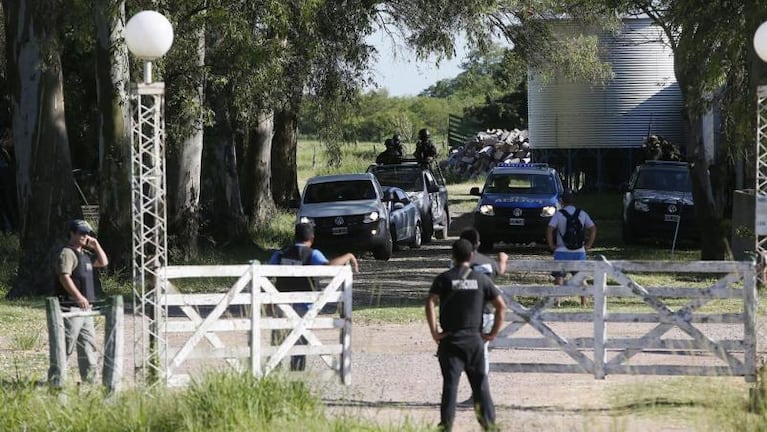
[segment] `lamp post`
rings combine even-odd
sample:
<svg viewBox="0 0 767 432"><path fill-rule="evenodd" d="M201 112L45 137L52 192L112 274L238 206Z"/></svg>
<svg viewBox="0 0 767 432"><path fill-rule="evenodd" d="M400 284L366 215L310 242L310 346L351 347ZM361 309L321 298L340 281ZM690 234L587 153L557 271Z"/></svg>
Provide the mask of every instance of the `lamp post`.
<svg viewBox="0 0 767 432"><path fill-rule="evenodd" d="M163 376L163 364L160 360L166 349L159 328L159 319L162 309L159 299L164 286L157 284L158 270L167 266L167 233L164 111L164 82L152 82L152 61L164 55L169 49L173 41L173 29L168 20L158 12L142 11L133 16L127 23L124 30L125 41L130 52L143 62L144 80L140 83L131 83L130 93L131 105L131 155L133 292L134 296L134 363L138 377L152 383Z"/></svg>

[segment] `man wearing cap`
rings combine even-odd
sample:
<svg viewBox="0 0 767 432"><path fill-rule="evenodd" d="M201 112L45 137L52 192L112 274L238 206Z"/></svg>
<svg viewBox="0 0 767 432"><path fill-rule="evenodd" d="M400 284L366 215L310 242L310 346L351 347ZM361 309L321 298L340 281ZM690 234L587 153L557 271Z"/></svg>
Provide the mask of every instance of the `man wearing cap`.
<svg viewBox="0 0 767 432"><path fill-rule="evenodd" d="M55 265L56 292L63 307L68 307L72 311L89 310L95 298L95 285L93 273L93 269L105 267L108 263L108 258L98 241L94 236L94 231L88 222L80 219L69 221L68 228L69 241L61 251ZM64 320L66 340L66 352L68 357L77 348L78 365L81 378L84 382L92 383L95 377L96 367L95 333L93 317L72 317ZM49 379L55 378L59 371L50 370Z"/></svg>

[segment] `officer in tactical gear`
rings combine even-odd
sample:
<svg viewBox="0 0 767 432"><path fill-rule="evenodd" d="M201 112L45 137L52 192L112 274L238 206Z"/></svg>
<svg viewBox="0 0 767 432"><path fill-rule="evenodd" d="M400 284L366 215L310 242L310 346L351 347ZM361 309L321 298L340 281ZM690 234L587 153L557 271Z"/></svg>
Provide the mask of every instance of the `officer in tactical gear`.
<svg viewBox="0 0 767 432"><path fill-rule="evenodd" d="M437 149L430 139L430 132L425 128L418 131L418 140L415 151L413 154L418 162L423 165L427 165L433 161L437 153Z"/></svg>
<svg viewBox="0 0 767 432"><path fill-rule="evenodd" d="M399 147L395 144L393 139L385 139L385 146L387 148L376 157L376 164L396 164L401 162L403 156L401 148L401 143Z"/></svg>

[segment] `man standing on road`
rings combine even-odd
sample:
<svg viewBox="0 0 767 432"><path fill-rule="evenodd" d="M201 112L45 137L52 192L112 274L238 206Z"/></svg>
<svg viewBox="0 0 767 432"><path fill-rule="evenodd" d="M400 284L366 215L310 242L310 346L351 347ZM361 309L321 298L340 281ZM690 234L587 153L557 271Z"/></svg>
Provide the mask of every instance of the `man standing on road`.
<svg viewBox="0 0 767 432"><path fill-rule="evenodd" d="M472 391L477 419L485 430L497 430L495 423L495 411L490 392L488 378L485 368L483 343L494 339L500 330L506 306L490 278L483 274L472 270L470 265L473 253L473 248L470 242L464 239L460 239L453 243L452 250L454 265L451 269L438 275L434 280L430 289L425 309L426 317L432 337L438 345L437 354L443 379L443 384L441 400L440 426L443 431L451 431L455 416L458 383L462 372L466 372ZM483 334L481 330L483 306L488 300L495 308L495 322L491 331ZM443 331L438 331L436 309L439 304L439 325Z"/></svg>
<svg viewBox="0 0 767 432"><path fill-rule="evenodd" d="M330 260L320 251L312 248L315 236L313 226L307 223L300 223L295 225L294 238L294 243L274 252L270 259L269 264L278 265L341 265L352 264L354 273L359 272L358 261L352 253L346 253ZM278 278L276 288L282 292L313 291L316 287L315 280L311 278L291 278ZM291 356L290 369L293 371L304 370L306 356ZM308 311L312 304L296 303L292 305L297 314L303 317ZM272 344L279 345L285 337L284 331L272 331ZM278 317L282 316L279 309L275 307L272 314ZM308 342L302 336L296 345L304 345Z"/></svg>
<svg viewBox="0 0 767 432"><path fill-rule="evenodd" d="M592 248L596 235L596 226L588 214L583 210L575 207L575 197L570 191L562 195L562 203L564 207L554 214L550 220L546 232L546 236L548 247L554 254L554 260L569 260L578 261L586 259L586 252ZM555 279L555 285L563 285L565 272L553 272L552 275ZM585 305L586 299L582 296L580 305ZM556 305L560 305L558 297Z"/></svg>
<svg viewBox="0 0 767 432"><path fill-rule="evenodd" d="M78 219L68 222L69 242L61 251L55 266L56 284L56 293L63 307L69 308L72 312L90 310L95 299L95 285L93 268L102 268L108 265L108 258L94 234L93 230L88 221ZM97 360L93 317L72 317L64 319L67 356L71 355L76 345L78 365L81 378L83 383L94 383ZM49 381L56 382L60 377L61 371L51 368L48 375Z"/></svg>

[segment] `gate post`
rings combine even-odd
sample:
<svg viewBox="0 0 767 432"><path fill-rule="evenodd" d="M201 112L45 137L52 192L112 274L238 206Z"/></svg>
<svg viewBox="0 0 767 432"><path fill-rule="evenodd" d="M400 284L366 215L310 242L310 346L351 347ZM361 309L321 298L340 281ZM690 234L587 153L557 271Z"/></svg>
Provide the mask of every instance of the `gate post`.
<svg viewBox="0 0 767 432"><path fill-rule="evenodd" d="M754 261L743 274L744 288L744 361L745 370L744 373L746 382L756 382L756 359L757 351L756 330L757 308L756 281L756 273L757 265Z"/></svg>
<svg viewBox="0 0 767 432"><path fill-rule="evenodd" d="M112 296L105 312L105 330L104 353L104 362L102 372L102 382L108 393L113 393L119 389L122 378L122 372L124 352L124 316L123 299L121 295Z"/></svg>
<svg viewBox="0 0 767 432"><path fill-rule="evenodd" d="M62 388L67 380L67 366L65 329L60 305L57 297L48 297L46 300L46 317L49 339L49 358L50 364L48 372L48 381L53 387Z"/></svg>
<svg viewBox="0 0 767 432"><path fill-rule="evenodd" d="M343 328L341 332L341 340L342 350L340 366L340 371L341 379L344 385L351 385L351 339L352 295L352 276L351 266L346 266L347 271L343 284L343 303L342 318L344 321Z"/></svg>
<svg viewBox="0 0 767 432"><path fill-rule="evenodd" d="M595 379L605 379L605 373L604 367L606 359L606 353L605 346L606 334L605 317L607 312L606 301L606 293L607 267L603 261L594 266L593 294L594 298L593 324L594 330L594 375Z"/></svg>

